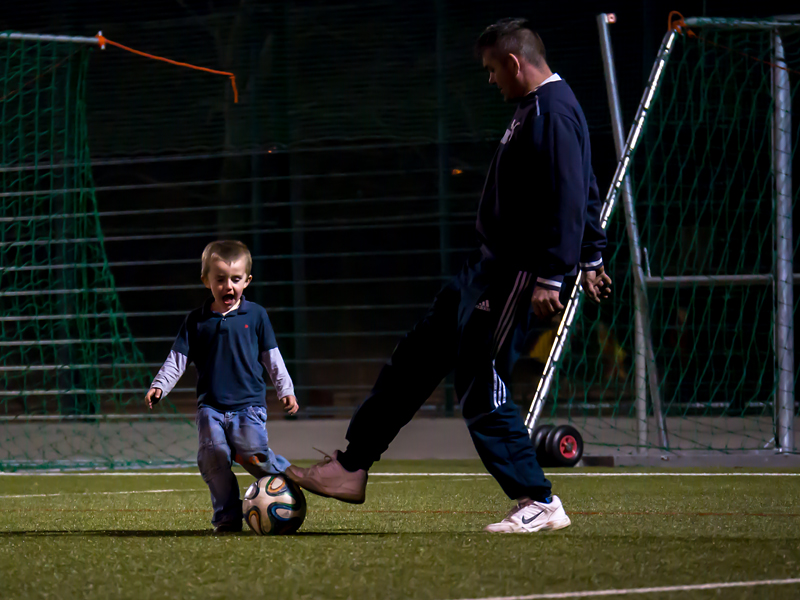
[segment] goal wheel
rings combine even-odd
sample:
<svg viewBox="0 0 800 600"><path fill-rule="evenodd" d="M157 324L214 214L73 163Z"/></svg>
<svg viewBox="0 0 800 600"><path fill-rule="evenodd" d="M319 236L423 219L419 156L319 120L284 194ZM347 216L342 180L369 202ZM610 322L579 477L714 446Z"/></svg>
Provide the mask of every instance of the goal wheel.
<svg viewBox="0 0 800 600"><path fill-rule="evenodd" d="M550 467L552 462L546 450L546 440L548 435L553 428L553 425L547 424L536 426L531 437L532 443L536 453L537 461L541 467Z"/></svg>
<svg viewBox="0 0 800 600"><path fill-rule="evenodd" d="M583 453L583 442L582 437L578 431L573 427L569 425L561 425L549 431L546 437L545 446L547 454L553 466L562 467L574 467L580 460Z"/></svg>

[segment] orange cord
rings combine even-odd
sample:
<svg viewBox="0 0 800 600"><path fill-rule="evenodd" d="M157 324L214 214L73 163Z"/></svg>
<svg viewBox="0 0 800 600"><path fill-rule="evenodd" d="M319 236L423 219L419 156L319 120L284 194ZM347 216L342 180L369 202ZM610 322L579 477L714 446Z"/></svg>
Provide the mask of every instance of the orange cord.
<svg viewBox="0 0 800 600"><path fill-rule="evenodd" d="M670 11L668 18L668 30L672 30L678 33L682 34L684 33L683 29L686 28L686 31L689 37L697 37L686 25L682 14L678 11ZM677 18L673 19L673 15L677 15Z"/></svg>
<svg viewBox="0 0 800 600"><path fill-rule="evenodd" d="M110 40L103 36L102 33L98 33L96 37L102 49L107 44L114 46L138 55L175 65L215 74L229 76L234 94L234 102L238 104L238 92L236 84L235 75L230 72L220 71L176 61L158 56L139 51Z"/></svg>
<svg viewBox="0 0 800 600"><path fill-rule="evenodd" d="M697 39L707 44L723 49L727 51L736 53L749 59L766 65L784 70L791 73L800 75L800 71L781 66L764 60L715 42L696 34L687 26L681 13L677 11L671 11L668 16L668 30L673 30L680 34L686 34L688 37ZM673 14L678 17L673 19Z"/></svg>

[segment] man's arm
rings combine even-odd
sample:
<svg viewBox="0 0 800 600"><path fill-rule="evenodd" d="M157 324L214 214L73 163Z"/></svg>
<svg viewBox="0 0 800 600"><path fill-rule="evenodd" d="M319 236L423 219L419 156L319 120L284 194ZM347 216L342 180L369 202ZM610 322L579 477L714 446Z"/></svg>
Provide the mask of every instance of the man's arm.
<svg viewBox="0 0 800 600"><path fill-rule="evenodd" d="M543 138L544 148L550 159L550 173L551 201L555 203L553 213L553 222L543 224L543 233L548 241L544 259L541 263L541 270L537 275L537 286L559 292L564 278L579 262L581 245L585 224L584 218L586 203L583 169L583 160L579 136L578 125L570 118L556 113L547 114Z"/></svg>
<svg viewBox="0 0 800 600"><path fill-rule="evenodd" d="M550 159L551 201L555 203L553 222L544 225L543 233L548 241L532 298L533 310L538 318L548 318L564 308L559 299L559 294L565 275L570 272L579 261L581 244L584 229L585 193L583 170L583 160L577 123L565 116L552 113L547 116L543 138L544 148Z"/></svg>
<svg viewBox="0 0 800 600"><path fill-rule="evenodd" d="M602 253L607 245L606 231L601 227L600 219L602 207L602 202L594 174L592 170L591 175L587 208L587 215L581 248L581 255L579 265L582 273L581 278L581 285L584 291L592 301L600 302L610 296L612 280L605 272Z"/></svg>
<svg viewBox="0 0 800 600"><path fill-rule="evenodd" d="M593 170L590 175L589 190L586 221L583 233L579 266L583 271L596 270L604 265L602 253L607 245L606 231L601 227L600 219L602 204L596 179Z"/></svg>

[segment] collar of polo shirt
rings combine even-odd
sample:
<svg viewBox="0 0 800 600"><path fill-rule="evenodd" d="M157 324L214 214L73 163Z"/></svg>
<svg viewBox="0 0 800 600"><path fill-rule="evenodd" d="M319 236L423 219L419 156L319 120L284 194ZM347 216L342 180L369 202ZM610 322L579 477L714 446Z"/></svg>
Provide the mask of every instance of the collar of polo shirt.
<svg viewBox="0 0 800 600"><path fill-rule="evenodd" d="M234 314L246 314L249 308L249 304L246 300L245 296L242 294L239 305L236 309L230 312L225 316L230 316ZM222 314L211 310L211 305L213 304L214 300L213 296L206 300L203 306L203 310L206 315L215 314Z"/></svg>

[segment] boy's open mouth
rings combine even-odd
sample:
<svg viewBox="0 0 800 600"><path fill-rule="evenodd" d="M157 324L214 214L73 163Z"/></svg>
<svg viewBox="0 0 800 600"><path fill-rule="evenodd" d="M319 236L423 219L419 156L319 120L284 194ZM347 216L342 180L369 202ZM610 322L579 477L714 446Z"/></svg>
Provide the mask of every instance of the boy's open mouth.
<svg viewBox="0 0 800 600"><path fill-rule="evenodd" d="M228 303L235 301L235 295L233 294L227 294L222 297L223 302Z"/></svg>

